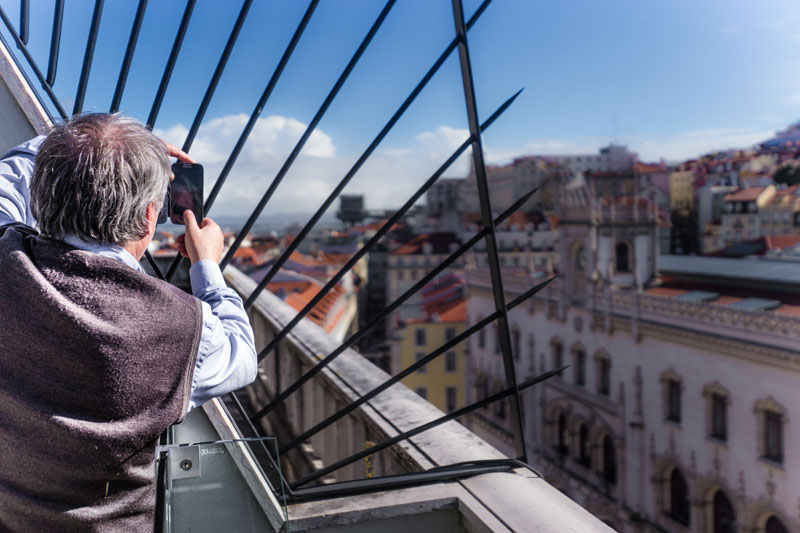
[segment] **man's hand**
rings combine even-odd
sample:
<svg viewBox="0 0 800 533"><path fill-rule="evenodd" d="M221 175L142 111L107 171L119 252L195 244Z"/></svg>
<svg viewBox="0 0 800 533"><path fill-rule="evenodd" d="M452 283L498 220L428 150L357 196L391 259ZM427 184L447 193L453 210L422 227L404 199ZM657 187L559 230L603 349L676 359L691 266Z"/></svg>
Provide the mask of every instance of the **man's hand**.
<svg viewBox="0 0 800 533"><path fill-rule="evenodd" d="M177 241L179 253L184 257L188 257L192 265L201 260L213 260L216 264L220 262L224 248L224 240L222 232L218 225L211 218L204 218L198 227L192 210L186 210L183 214L186 230L185 234L178 237Z"/></svg>
<svg viewBox="0 0 800 533"><path fill-rule="evenodd" d="M182 150L175 146L170 143L163 141L166 146L168 155L171 157L177 158L181 162L194 164L196 161L192 159L189 155Z"/></svg>

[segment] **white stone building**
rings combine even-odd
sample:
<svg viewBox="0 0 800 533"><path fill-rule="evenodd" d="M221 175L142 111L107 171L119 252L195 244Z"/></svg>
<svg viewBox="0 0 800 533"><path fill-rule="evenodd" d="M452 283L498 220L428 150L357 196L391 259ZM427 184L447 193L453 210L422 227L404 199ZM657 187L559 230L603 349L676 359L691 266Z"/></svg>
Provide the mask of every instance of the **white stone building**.
<svg viewBox="0 0 800 533"><path fill-rule="evenodd" d="M432 230L439 232L450 232L457 233L462 230L464 209L460 198L464 178L441 178L434 183L426 194L426 204L427 214L432 223Z"/></svg>
<svg viewBox="0 0 800 533"><path fill-rule="evenodd" d="M710 258L658 257L649 211L604 219L602 197L591 198L581 212L573 202L565 206L561 237L559 278L531 301L510 311L509 322L520 379L569 364L561 376L523 392L523 414L530 460L554 484L616 530L624 532L800 532L800 429L795 420L800 398L800 269L797 265ZM492 326L470 338L472 401L504 388L504 372ZM507 453L513 452L508 408L494 404L471 418L471 429ZM488 273L485 269L468 270L468 324L473 324L494 311ZM504 280L507 297L514 298L540 280L508 274ZM669 275L658 282L658 268Z"/></svg>
<svg viewBox="0 0 800 533"><path fill-rule="evenodd" d="M492 208L497 212L507 209L518 199L538 187L537 192L522 209L535 209L548 211L553 209L555 200L554 196L559 175L563 174L564 170L562 166L547 158L536 156L527 156L515 159L512 163L501 166L488 166L486 170L488 185L492 201ZM464 213L480 213L480 207L475 174L471 172L461 184L459 204Z"/></svg>
<svg viewBox="0 0 800 533"><path fill-rule="evenodd" d="M607 147L601 148L597 154L548 155L543 157L566 167L573 173L594 172L622 172L631 170L639 158L636 153L628 151L627 147L611 143Z"/></svg>

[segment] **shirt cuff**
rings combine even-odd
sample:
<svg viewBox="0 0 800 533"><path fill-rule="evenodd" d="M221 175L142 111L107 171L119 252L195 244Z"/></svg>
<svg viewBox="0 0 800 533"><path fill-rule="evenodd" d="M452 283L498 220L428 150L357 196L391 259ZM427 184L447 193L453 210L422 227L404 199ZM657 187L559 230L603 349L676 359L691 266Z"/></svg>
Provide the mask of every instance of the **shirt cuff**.
<svg viewBox="0 0 800 533"><path fill-rule="evenodd" d="M189 271L192 290L195 296L201 293L210 287L226 287L225 281L218 264L210 260L200 260L190 267Z"/></svg>

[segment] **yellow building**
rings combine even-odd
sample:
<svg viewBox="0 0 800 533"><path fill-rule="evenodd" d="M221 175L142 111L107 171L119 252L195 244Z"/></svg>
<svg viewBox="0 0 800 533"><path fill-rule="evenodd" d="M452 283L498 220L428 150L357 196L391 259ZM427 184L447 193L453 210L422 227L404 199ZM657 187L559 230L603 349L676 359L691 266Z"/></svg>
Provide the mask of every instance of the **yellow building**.
<svg viewBox="0 0 800 533"><path fill-rule="evenodd" d="M775 197L776 189L773 185L763 187L749 187L725 196L725 208L722 218L722 230L725 243L729 244L754 239L762 235L759 213Z"/></svg>
<svg viewBox="0 0 800 533"><path fill-rule="evenodd" d="M800 186L796 185L791 187L777 190L771 200L767 202L760 208L759 213L761 218L760 229L760 235L764 236L771 235L783 235L796 234L800 233L800 193Z"/></svg>
<svg viewBox="0 0 800 533"><path fill-rule="evenodd" d="M673 212L677 211L686 216L695 208L695 179L693 170L685 170L670 173L669 178L669 186L670 208Z"/></svg>
<svg viewBox="0 0 800 533"><path fill-rule="evenodd" d="M426 365L404 379L403 383L443 411L448 412L464 406L466 401L465 393L466 361L464 352L465 342L461 342ZM407 321L399 331L400 341L400 369L404 369L432 352L465 330L466 326L466 300L462 298L440 314L434 314L423 319L414 319Z"/></svg>

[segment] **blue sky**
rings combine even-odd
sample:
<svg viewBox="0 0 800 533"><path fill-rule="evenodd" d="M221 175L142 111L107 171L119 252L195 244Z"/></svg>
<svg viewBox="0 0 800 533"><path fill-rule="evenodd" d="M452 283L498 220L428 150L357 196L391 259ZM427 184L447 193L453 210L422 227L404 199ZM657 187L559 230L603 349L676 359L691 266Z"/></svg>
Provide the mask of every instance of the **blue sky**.
<svg viewBox="0 0 800 533"><path fill-rule="evenodd" d="M574 0L570 1L495 0L469 35L480 115L484 117L522 86L526 89L511 109L484 137L488 161L501 164L518 155L593 151L613 140L627 145L646 160L689 158L712 149L747 146L800 118L800 72L796 60L800 46L800 5L791 0L675 0L664 2ZM359 155L454 35L448 0L399 0L276 196L274 209L312 211ZM292 147L382 7L379 0L322 0L291 62L264 111L252 142L233 171L231 188L220 197L220 212L236 212L255 201ZM411 193L465 137L466 122L457 55L453 55L347 190L366 193L369 207L389 207ZM307 4L301 0L255 1L192 153L206 165L208 183L213 180L243 124L242 114L250 113ZM182 142L241 5L238 1L199 0L155 131L174 142ZM184 1L150 1L121 110L145 120L185 5ZM135 0L106 2L84 110L106 111L111 100L136 4ZM55 90L70 110L75 93L93 2L72 0L66 6L61 58ZM46 65L54 1L36 0L31 9L31 50L44 69ZM0 3L14 21L18 20L18 1ZM467 160L461 160L448 173L457 177L467 171ZM480 2L465 0L465 12L470 15Z"/></svg>

